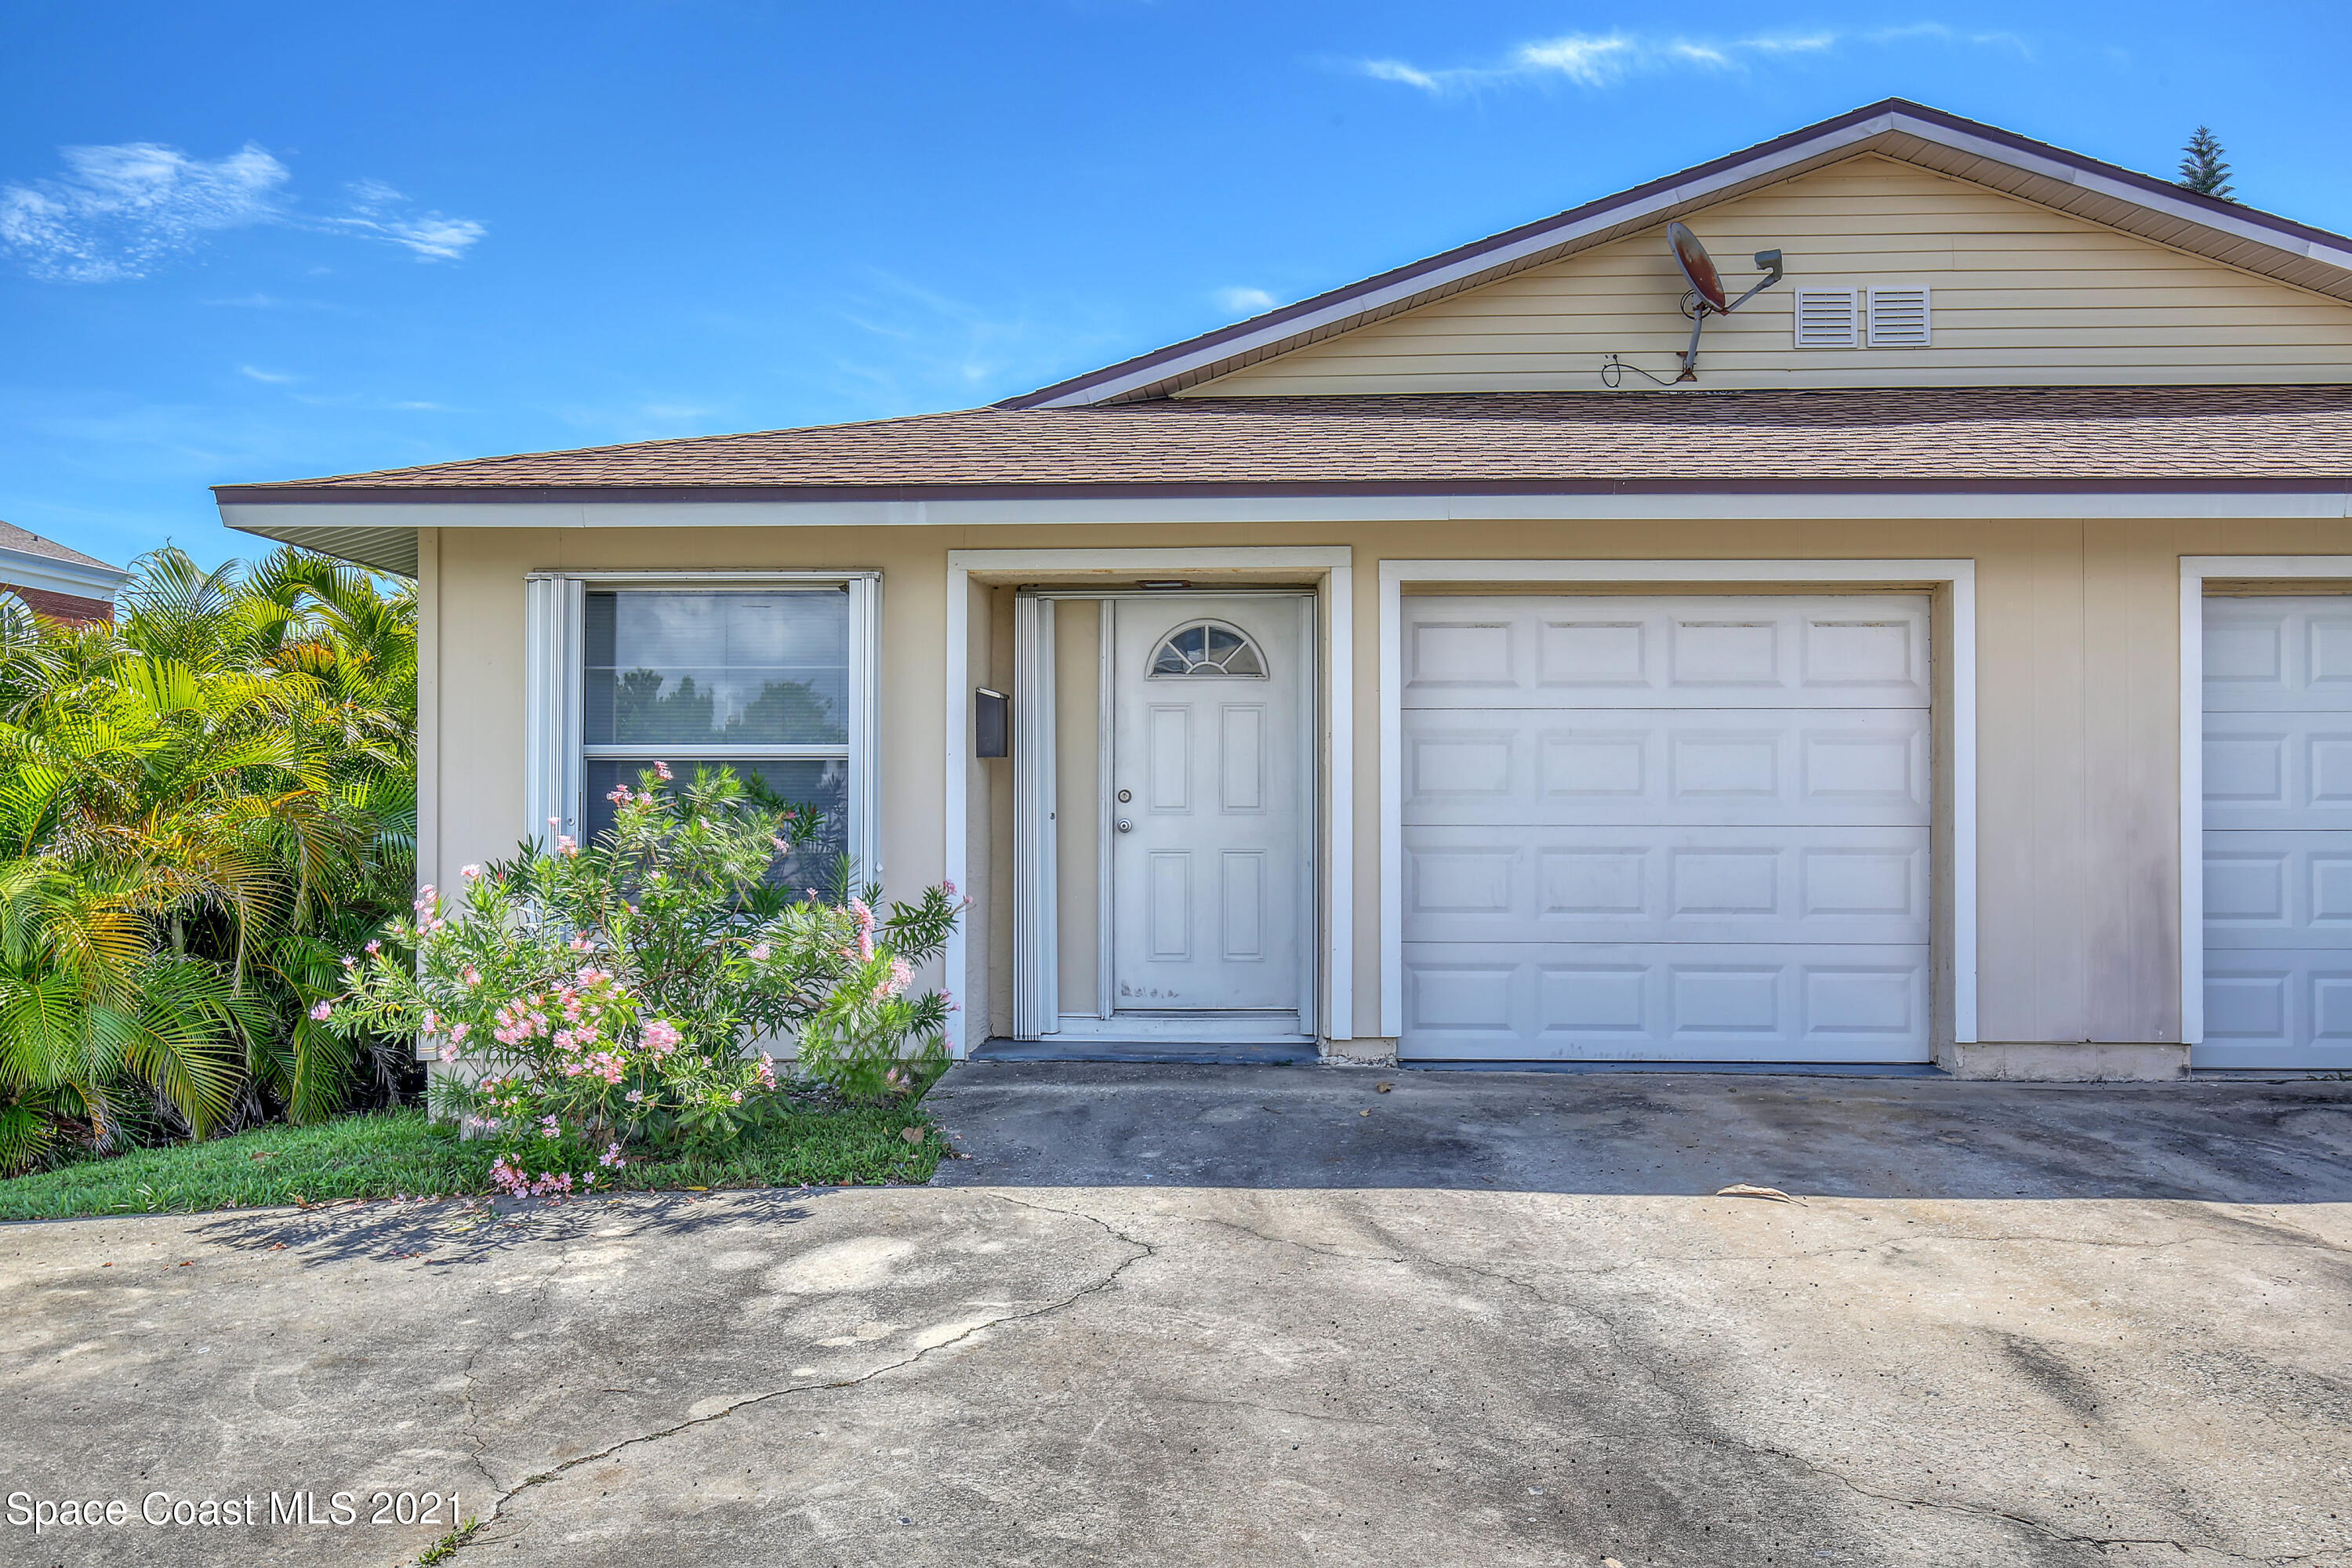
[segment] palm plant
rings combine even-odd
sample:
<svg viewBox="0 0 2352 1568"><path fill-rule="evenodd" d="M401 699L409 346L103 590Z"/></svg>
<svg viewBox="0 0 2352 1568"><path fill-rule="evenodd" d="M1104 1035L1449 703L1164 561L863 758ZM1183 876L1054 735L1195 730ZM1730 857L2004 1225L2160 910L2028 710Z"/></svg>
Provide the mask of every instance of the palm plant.
<svg viewBox="0 0 2352 1568"><path fill-rule="evenodd" d="M345 1107L366 1064L381 1081L405 1053L394 1041L357 1042L318 1027L308 1010L342 984L339 959L408 901L415 854L415 616L413 597L337 563L283 549L250 571L235 563L208 574L169 548L142 559L117 626L68 629L0 604L0 1171L24 1167L68 1126L102 1148L124 1135L124 1090L142 1086L167 1122L194 1133L276 1113L310 1121Z"/></svg>

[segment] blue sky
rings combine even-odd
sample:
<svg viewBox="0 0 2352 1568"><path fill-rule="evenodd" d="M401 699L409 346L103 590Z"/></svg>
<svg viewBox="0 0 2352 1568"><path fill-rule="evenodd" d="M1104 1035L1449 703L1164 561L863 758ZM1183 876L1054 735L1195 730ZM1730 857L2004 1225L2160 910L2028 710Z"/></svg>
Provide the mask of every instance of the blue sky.
<svg viewBox="0 0 2352 1568"><path fill-rule="evenodd" d="M2317 4L1707 5L1183 0L830 6L661 0L321 5L12 0L0 68L0 517L121 563L170 537L208 562L260 547L219 527L205 487L515 451L881 416L985 403L1604 194L1887 95L1903 95L2130 166L2167 174L2200 120L2222 137L2247 201L2328 228L2352 228L2348 8Z"/></svg>

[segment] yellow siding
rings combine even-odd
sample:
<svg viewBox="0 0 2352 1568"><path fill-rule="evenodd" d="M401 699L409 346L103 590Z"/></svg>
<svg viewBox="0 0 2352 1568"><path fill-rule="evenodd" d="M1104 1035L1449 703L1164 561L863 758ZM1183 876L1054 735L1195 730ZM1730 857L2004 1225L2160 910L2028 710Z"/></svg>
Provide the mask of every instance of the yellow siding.
<svg viewBox="0 0 2352 1568"><path fill-rule="evenodd" d="M1754 280L1751 253L1777 247L1787 256L1788 280L1705 331L1698 388L2299 382L2352 380L2352 307L1873 153L1700 213L1690 221L1738 293ZM1665 249L1663 227L1374 323L1195 386L1185 396L1349 393L1595 390L1610 352L1669 377L1690 329L1678 309L1684 285ZM1935 340L1929 348L1797 350L1791 345L1791 300L1796 288L1929 287Z"/></svg>

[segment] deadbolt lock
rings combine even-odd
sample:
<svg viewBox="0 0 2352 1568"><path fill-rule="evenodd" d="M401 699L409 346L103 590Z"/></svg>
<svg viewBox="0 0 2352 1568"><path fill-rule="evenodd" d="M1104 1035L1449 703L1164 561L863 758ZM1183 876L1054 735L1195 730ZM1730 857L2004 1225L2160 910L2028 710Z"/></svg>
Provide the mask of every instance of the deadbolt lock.
<svg viewBox="0 0 2352 1568"><path fill-rule="evenodd" d="M1117 799L1119 803L1124 804L1131 802L1132 798L1131 791L1123 789L1118 792Z"/></svg>

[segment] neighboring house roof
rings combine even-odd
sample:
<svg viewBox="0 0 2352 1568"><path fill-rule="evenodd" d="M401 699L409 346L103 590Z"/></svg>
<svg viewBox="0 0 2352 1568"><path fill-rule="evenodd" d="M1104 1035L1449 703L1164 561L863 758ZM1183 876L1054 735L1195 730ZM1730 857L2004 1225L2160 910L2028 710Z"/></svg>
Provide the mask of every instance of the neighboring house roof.
<svg viewBox="0 0 2352 1568"><path fill-rule="evenodd" d="M0 521L0 585L26 590L28 604L33 594L90 602L102 607L111 602L120 587L130 579L130 573L13 524ZM35 603L33 607L49 614L57 606Z"/></svg>
<svg viewBox="0 0 2352 1568"><path fill-rule="evenodd" d="M0 521L0 550L90 568L126 580L130 574L101 561L10 523Z"/></svg>
<svg viewBox="0 0 2352 1568"><path fill-rule="evenodd" d="M1998 190L2133 236L2352 302L2352 238L2227 201L2198 195L2168 182L1900 99L1888 99L1716 160L1197 337L1007 400L1003 407L1062 406L1162 397L1265 360L1691 214L1863 153L1877 153Z"/></svg>
<svg viewBox="0 0 2352 1568"><path fill-rule="evenodd" d="M2352 475L2352 386L2269 385L1338 395L1171 400L1068 408L991 408L862 423L476 459L319 479L218 488L221 504L496 500L942 499L1008 493L1162 494L1750 489L2092 488L2341 489Z"/></svg>

